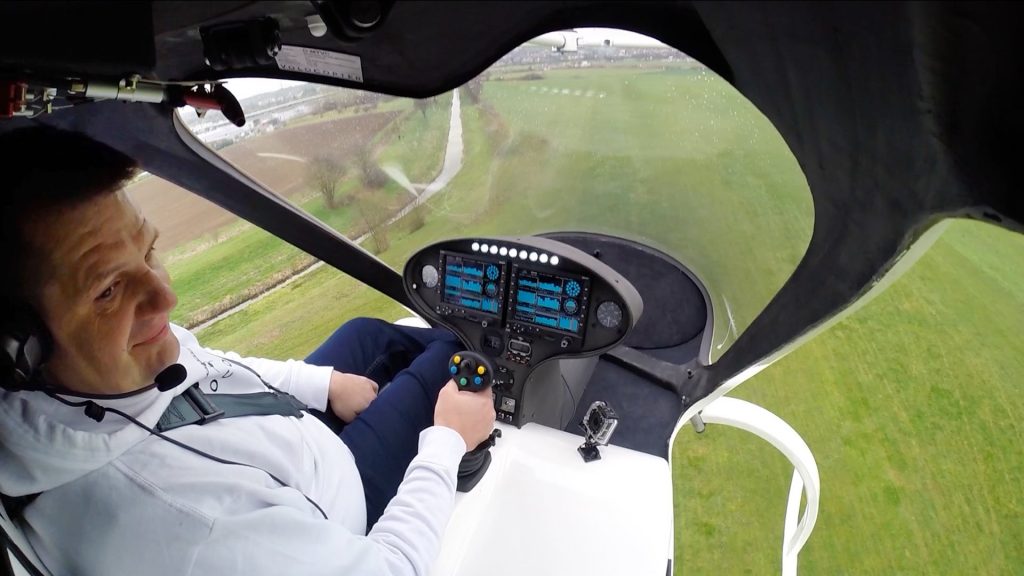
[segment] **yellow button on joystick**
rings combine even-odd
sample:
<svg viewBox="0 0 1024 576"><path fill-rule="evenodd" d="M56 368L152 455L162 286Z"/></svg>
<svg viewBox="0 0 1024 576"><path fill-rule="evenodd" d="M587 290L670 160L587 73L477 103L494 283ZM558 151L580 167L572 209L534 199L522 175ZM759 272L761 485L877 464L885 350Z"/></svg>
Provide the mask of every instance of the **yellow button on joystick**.
<svg viewBox="0 0 1024 576"><path fill-rule="evenodd" d="M477 373L481 375L485 374L486 370L484 366L478 366L477 371Z"/></svg>
<svg viewBox="0 0 1024 576"><path fill-rule="evenodd" d="M457 355L455 356L454 356L452 360L454 364L458 365L461 361L461 357Z"/></svg>

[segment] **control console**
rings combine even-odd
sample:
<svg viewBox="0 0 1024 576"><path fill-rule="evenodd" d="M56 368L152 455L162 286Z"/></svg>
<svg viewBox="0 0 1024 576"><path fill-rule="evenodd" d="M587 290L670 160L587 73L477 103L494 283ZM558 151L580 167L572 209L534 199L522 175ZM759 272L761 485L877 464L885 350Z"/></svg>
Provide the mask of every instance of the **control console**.
<svg viewBox="0 0 1024 576"><path fill-rule="evenodd" d="M640 295L625 278L591 255L558 241L535 237L475 238L449 240L426 247L411 257L404 270L404 285L418 313L452 329L470 350L489 359L497 419L520 427L523 422L523 388L534 370L554 359L596 355L615 346L624 339L643 313ZM466 373L467 385L473 385L473 376Z"/></svg>

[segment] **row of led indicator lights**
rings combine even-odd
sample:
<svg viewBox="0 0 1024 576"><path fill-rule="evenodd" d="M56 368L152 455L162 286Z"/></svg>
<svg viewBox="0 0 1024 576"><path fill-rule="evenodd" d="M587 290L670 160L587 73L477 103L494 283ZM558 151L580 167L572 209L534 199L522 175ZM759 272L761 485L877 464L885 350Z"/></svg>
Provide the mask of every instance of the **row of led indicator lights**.
<svg viewBox="0 0 1024 576"><path fill-rule="evenodd" d="M473 242L471 247L474 252L488 253L493 255L508 256L512 258L518 258L544 264L558 265L560 258L556 255L549 256L543 253L529 252L525 250L518 250L514 248L509 249L503 246L501 247L494 245L482 244L477 242Z"/></svg>

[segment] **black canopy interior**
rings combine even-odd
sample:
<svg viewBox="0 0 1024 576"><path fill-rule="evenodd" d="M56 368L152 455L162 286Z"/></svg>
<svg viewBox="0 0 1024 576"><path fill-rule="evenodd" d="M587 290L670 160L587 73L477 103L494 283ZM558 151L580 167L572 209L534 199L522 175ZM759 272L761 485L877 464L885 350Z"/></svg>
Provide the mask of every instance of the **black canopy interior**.
<svg viewBox="0 0 1024 576"><path fill-rule="evenodd" d="M1012 4L621 2L327 2L13 2L0 4L0 76L119 77L132 73L167 81L257 76L304 80L412 97L434 96L467 82L520 43L547 31L592 26L624 28L652 36L702 61L733 84L774 123L799 162L811 188L815 211L813 237L802 262L764 311L715 364L700 369L681 389L689 404L707 395L723 382L844 309L878 281L924 231L945 216L980 218L1021 232L1024 208L1015 166L1022 153L1024 55L1023 10ZM240 174L181 143L167 107L108 102L76 107L38 120L84 131L132 155L149 171L218 203L403 302L399 276L321 225L285 205ZM283 44L320 48L360 56L364 75L361 83L284 71L272 63L221 65L217 71L205 62L201 29L219 23L250 21L266 17L275 19ZM329 16L376 8L385 16L368 29L340 26ZM305 18L319 9L328 16L331 31L320 39L310 35ZM4 130L29 121L0 121Z"/></svg>

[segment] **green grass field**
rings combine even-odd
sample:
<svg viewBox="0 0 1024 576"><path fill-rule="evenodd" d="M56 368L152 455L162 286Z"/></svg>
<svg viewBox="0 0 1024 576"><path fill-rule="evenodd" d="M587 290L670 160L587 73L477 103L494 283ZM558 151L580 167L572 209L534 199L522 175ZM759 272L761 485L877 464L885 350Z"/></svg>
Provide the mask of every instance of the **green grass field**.
<svg viewBox="0 0 1024 576"><path fill-rule="evenodd" d="M404 102L408 105L407 114L396 126L396 132L387 134L389 140L384 144L378 157L378 161L382 166L392 164L398 166L412 183L429 183L440 171L448 133L451 105L451 94L446 94L429 101L428 107L423 112L417 111L408 99L399 99L394 102Z"/></svg>
<svg viewBox="0 0 1024 576"><path fill-rule="evenodd" d="M800 559L804 574L917 574L1012 573L1024 566L1024 500L1021 496L1022 401L1013 392L1024 375L1024 257L1024 239L979 223L955 223L910 272L871 304L741 386L734 395L758 402L786 419L805 437L819 461L823 498L818 525ZM810 238L812 202L799 168L774 128L725 82L696 70L570 70L548 71L543 81L487 81L481 106L473 106L463 93L464 167L445 192L430 200L425 225L412 232L400 221L391 230L391 248L379 256L398 270L413 251L431 241L454 236L517 234L576 228L638 238L674 255L701 275L716 300L716 357L751 322L794 269ZM712 428L699 437L686 428L674 447L678 573L762 574L778 572L783 516L791 468L769 445L737 431ZM273 357L302 357L344 320L362 314L393 320L407 314L401 307L332 269L321 269L203 331L200 339L211 347Z"/></svg>
<svg viewBox="0 0 1024 576"><path fill-rule="evenodd" d="M800 432L816 456L822 480L822 500L817 527L800 558L801 574L1013 574L1024 568L1024 468L1020 464L1024 455L1024 400L1019 392L1024 370L1024 266L1024 238L984 224L957 221L904 277L864 308L739 387L732 395L759 403L784 418ZM765 574L778 570L784 511L792 469L783 457L762 441L738 431L710 427L702 436L684 428L674 447L676 493L692 496L677 499L677 556L684 573Z"/></svg>

